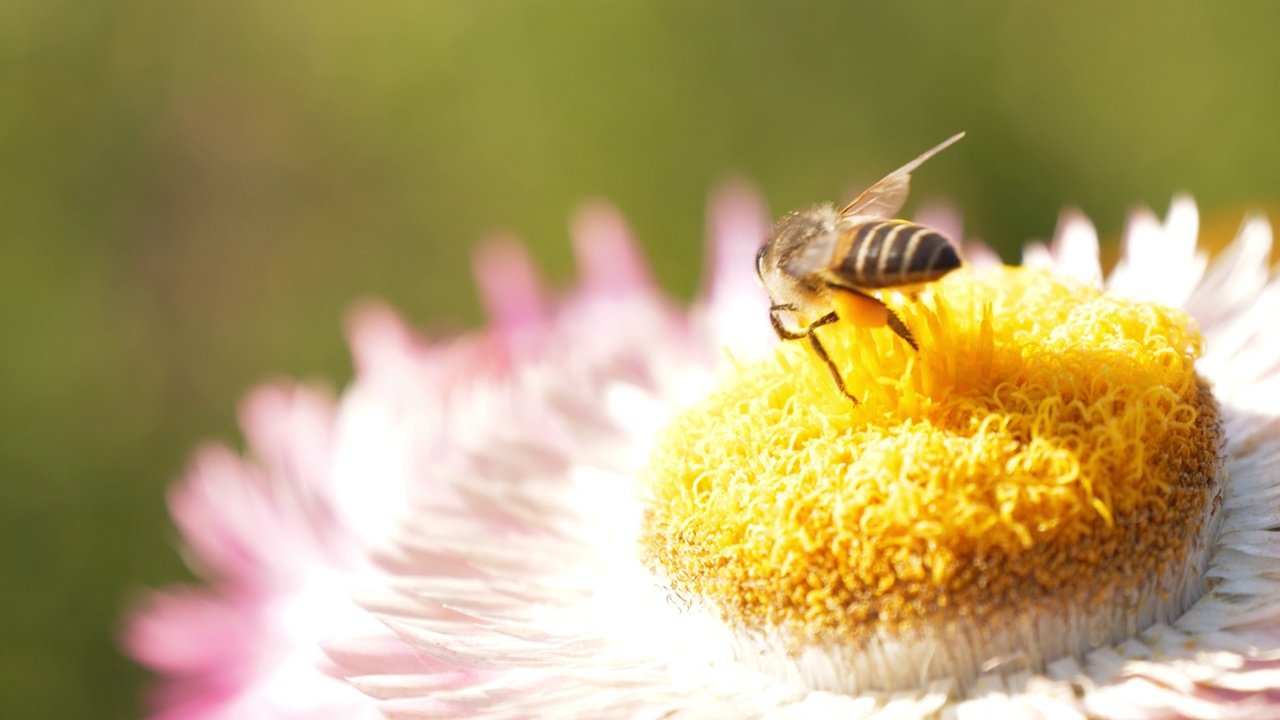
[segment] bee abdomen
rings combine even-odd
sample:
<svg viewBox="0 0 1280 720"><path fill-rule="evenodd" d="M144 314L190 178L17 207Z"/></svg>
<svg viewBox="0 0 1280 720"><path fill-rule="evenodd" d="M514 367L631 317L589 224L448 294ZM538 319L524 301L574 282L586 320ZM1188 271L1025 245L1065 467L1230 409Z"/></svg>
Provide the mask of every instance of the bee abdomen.
<svg viewBox="0 0 1280 720"><path fill-rule="evenodd" d="M938 279L960 266L960 259L953 245L941 234L929 228L904 221L883 221L868 223L850 231L855 235L848 252L842 260L838 272L857 286L868 289L884 288L928 282Z"/></svg>

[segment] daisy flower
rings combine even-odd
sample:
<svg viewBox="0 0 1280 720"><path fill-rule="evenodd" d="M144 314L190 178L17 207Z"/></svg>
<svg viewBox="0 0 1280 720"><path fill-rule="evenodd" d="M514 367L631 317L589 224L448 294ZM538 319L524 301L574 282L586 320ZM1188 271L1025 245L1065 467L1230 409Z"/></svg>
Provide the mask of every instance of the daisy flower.
<svg viewBox="0 0 1280 720"><path fill-rule="evenodd" d="M918 341L918 352L891 332L835 324L818 331L857 404L835 390L829 371L803 343L776 343L751 261L769 226L759 197L737 184L712 197L707 281L690 310L661 296L618 213L600 204L582 212L572 228L582 278L569 295L551 296L516 241L496 240L478 254L478 282L492 326L478 335L433 344L418 337L385 306L363 307L350 324L358 377L341 398L282 382L252 394L243 413L249 451L201 450L170 504L205 587L154 593L134 614L125 640L131 653L160 675L155 718L704 718L1001 717L1280 718L1280 423L1279 283L1269 274L1270 228L1262 217L1247 218L1233 244L1211 261L1197 251L1198 213L1190 199L1176 198L1164 222L1145 210L1131 215L1117 267L1103 275L1095 230L1080 212L1066 213L1051 244L1028 246L1022 267L1006 267L978 244L967 249L968 264L914 297L884 296ZM929 223L959 238L955 216L935 207Z"/></svg>

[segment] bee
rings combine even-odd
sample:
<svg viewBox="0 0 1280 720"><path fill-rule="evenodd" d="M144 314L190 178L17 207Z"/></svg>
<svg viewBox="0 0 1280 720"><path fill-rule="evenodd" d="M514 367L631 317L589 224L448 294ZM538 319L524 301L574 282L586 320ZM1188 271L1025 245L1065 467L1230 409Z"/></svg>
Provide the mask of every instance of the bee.
<svg viewBox="0 0 1280 720"><path fill-rule="evenodd" d="M893 218L909 195L910 173L926 161L964 136L964 132L954 135L878 181L842 209L826 204L789 214L774 226L757 256L757 274L771 300L770 323L781 340L806 339L814 352L828 367L840 392L858 404L814 330L841 320L860 327L889 327L916 351L920 347L900 317L871 292L893 288L913 296L925 283L936 281L960 266L961 260L954 245L947 238L930 228Z"/></svg>

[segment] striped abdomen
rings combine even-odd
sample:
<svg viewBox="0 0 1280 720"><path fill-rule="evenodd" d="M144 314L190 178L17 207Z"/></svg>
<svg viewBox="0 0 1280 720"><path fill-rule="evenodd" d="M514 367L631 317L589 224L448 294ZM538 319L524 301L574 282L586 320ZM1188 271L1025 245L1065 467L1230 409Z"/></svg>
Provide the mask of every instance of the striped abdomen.
<svg viewBox="0 0 1280 720"><path fill-rule="evenodd" d="M943 236L930 228L898 220L889 220L864 224L846 231L837 248L844 254L840 264L833 269L842 279L859 288L878 289L929 282L938 279L960 266L961 262L953 245Z"/></svg>

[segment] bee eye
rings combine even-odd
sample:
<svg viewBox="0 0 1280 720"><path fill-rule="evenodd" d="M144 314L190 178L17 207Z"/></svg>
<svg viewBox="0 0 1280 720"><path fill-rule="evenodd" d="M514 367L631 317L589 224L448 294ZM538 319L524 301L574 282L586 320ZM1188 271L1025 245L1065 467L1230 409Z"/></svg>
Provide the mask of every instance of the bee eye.
<svg viewBox="0 0 1280 720"><path fill-rule="evenodd" d="M766 252L768 247L768 243L761 246L757 254L756 263L757 274L762 280L764 275L764 263Z"/></svg>

